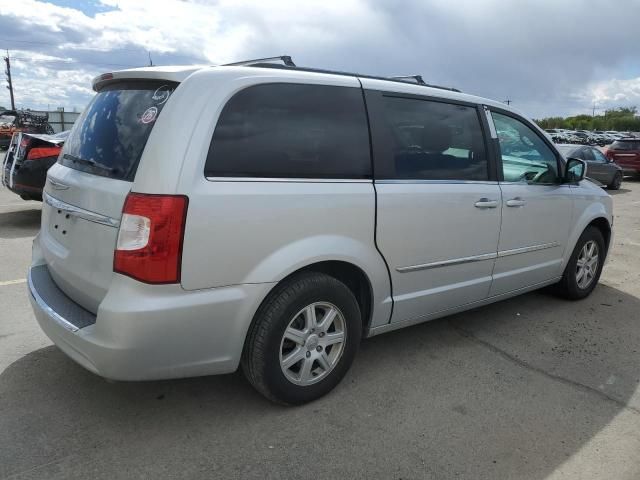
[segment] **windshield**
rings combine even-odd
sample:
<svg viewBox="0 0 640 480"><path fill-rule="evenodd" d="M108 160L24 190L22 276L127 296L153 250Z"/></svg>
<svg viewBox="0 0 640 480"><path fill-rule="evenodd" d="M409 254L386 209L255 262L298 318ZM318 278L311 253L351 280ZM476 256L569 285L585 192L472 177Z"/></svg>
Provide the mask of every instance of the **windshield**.
<svg viewBox="0 0 640 480"><path fill-rule="evenodd" d="M68 167L97 175L123 180L132 181L148 138L157 118L177 84L166 82L151 82L127 81L108 85L97 94L75 124L68 137L59 162Z"/></svg>
<svg viewBox="0 0 640 480"><path fill-rule="evenodd" d="M0 123L13 123L16 117L13 115L0 115Z"/></svg>

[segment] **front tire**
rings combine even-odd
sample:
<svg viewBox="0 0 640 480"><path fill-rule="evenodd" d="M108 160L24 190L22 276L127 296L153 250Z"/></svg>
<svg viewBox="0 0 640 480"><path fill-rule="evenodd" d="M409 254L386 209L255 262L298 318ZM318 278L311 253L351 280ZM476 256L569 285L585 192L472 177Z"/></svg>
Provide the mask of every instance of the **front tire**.
<svg viewBox="0 0 640 480"><path fill-rule="evenodd" d="M285 404L301 404L317 399L332 390L346 374L354 358L361 339L362 325L360 309L354 295L346 285L331 276L316 272L305 272L294 276L277 286L260 307L247 336L241 364L245 375L254 388L272 401Z"/></svg>
<svg viewBox="0 0 640 480"><path fill-rule="evenodd" d="M602 233L596 227L588 226L580 237L577 243L566 267L561 280L557 285L557 292L564 297L571 300L576 300L585 298L590 295L598 283L602 270L607 252L605 242Z"/></svg>
<svg viewBox="0 0 640 480"><path fill-rule="evenodd" d="M622 172L617 172L611 182L608 186L607 188L613 190L619 190L621 186L623 178Z"/></svg>

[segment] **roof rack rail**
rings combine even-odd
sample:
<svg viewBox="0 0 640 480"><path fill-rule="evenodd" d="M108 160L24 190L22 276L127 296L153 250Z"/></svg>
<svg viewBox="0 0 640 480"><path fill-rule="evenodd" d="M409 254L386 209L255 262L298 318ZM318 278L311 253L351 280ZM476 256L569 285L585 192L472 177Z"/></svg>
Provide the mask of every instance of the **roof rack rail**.
<svg viewBox="0 0 640 480"><path fill-rule="evenodd" d="M284 64L270 63L264 60L273 60L271 59L261 59L245 62L241 62L223 65L225 66L238 65L248 65L261 68L282 69L290 69L302 72L319 73L363 78L396 82L401 83L413 83L406 80L410 77L386 77L369 75L349 72L303 67L296 66L289 57L273 57L273 59L281 59L289 58L290 64ZM451 87L447 87L425 83L421 76L411 76L415 81L416 85L461 93L459 89ZM421 83L414 77L420 77Z"/></svg>
<svg viewBox="0 0 640 480"><path fill-rule="evenodd" d="M417 84L423 85L427 85L427 83L426 83L421 75L403 75L399 76L393 76L389 78L393 80L408 81L413 81Z"/></svg>
<svg viewBox="0 0 640 480"><path fill-rule="evenodd" d="M259 64L268 63L276 61L282 61L285 66L292 67L296 67L296 65L293 61L291 57L292 56L285 55L281 56L269 57L242 61L238 62L224 64L224 66L249 66Z"/></svg>

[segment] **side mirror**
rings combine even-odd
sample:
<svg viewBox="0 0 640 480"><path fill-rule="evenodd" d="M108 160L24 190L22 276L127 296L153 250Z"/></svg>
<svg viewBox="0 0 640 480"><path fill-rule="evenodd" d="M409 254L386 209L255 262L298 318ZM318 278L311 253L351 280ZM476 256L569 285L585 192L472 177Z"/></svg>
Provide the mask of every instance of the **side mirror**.
<svg viewBox="0 0 640 480"><path fill-rule="evenodd" d="M586 177L587 171L587 163L583 160L575 158L568 158L565 169L564 182L567 183L578 183Z"/></svg>

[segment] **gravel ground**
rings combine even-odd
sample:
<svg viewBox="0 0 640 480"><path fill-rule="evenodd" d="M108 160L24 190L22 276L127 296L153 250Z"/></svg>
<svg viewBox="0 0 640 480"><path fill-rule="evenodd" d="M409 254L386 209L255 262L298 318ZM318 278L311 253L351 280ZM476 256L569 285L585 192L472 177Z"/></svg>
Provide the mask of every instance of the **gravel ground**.
<svg viewBox="0 0 640 480"><path fill-rule="evenodd" d="M50 343L37 326L29 305L24 278L30 255L31 241L39 226L40 203L24 201L0 188L0 478L93 479L136 478L269 478L280 479L315 478L419 479L423 478L516 479L640 479L640 234L640 183L628 180L615 195L615 246L600 285L589 299L572 303L538 292L364 341L351 371L332 395L297 409L275 406L254 392L240 374L173 381L138 383L108 383L77 366Z"/></svg>

